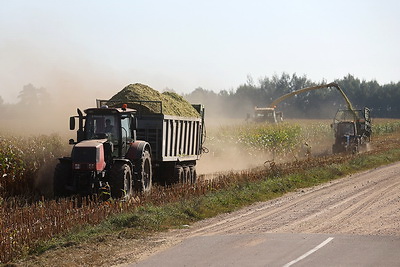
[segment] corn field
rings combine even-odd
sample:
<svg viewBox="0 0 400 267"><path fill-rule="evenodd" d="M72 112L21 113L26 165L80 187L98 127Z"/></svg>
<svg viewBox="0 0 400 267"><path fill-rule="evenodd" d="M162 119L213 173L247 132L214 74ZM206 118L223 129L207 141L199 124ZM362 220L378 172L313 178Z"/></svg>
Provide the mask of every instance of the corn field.
<svg viewBox="0 0 400 267"><path fill-rule="evenodd" d="M224 155L229 147L235 147L239 148L241 152L249 156L254 156L259 154L260 152L273 154L275 159L289 155L295 155L296 158L301 157L300 154L304 156L304 150L313 147L323 146L328 143L332 144L333 140L333 132L330 126L330 121L315 123L311 123L306 121L302 122L297 121L295 122L276 124L264 124L250 123L235 125L223 126L210 130L206 145L214 153L218 155Z"/></svg>
<svg viewBox="0 0 400 267"><path fill-rule="evenodd" d="M17 195L32 196L34 193L34 181L40 169L50 161L68 152L59 135L52 135L48 136L44 135L28 137L21 137L9 135L0 135L0 199Z"/></svg>
<svg viewBox="0 0 400 267"><path fill-rule="evenodd" d="M126 201L113 200L105 201L100 201L94 197L89 198L68 198L56 200L35 197L34 180L40 169L50 161L68 153L68 146L64 145L60 137L56 135L30 137L0 136L0 263L7 263L32 250L38 242L50 239L58 235L65 233L74 228L98 223L112 215L118 213L132 211L143 205L150 203L156 205L187 199L220 189L235 185L239 182L253 181L275 177L298 170L348 161L353 155L327 156L282 163L269 162L259 168L237 172L219 173L214 180L205 180L200 177L199 182L193 185L179 184L168 187L155 186L150 194L143 195L139 194ZM321 142L332 137L333 133L328 123L300 123L289 124L285 123L280 125L248 125L229 126L210 130L207 145L211 151L217 143L230 144L235 144L246 148L249 153L253 150L265 150L283 154L293 152L304 142ZM374 124L374 134L381 135L400 131L400 121L383 121Z"/></svg>

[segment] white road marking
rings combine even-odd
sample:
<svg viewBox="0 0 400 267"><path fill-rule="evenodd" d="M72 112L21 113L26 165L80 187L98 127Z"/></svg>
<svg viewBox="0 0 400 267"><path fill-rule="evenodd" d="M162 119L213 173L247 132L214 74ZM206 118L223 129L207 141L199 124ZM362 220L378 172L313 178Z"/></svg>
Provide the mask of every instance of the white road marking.
<svg viewBox="0 0 400 267"><path fill-rule="evenodd" d="M307 252L301 256L294 260L284 265L283 267L288 267L302 260L308 256L315 252L326 245L327 244L335 238L332 237L330 237L323 242L311 250Z"/></svg>

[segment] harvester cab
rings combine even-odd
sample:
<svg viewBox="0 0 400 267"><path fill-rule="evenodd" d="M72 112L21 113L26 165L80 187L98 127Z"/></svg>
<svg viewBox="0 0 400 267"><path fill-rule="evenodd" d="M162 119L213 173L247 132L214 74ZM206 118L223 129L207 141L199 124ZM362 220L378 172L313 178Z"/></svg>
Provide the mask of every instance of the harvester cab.
<svg viewBox="0 0 400 267"><path fill-rule="evenodd" d="M344 109L338 110L335 116L333 124L331 125L334 130L335 142L332 147L333 154L334 153L346 152L357 153L361 147L361 149L365 148L367 144L370 140L372 132L371 127L370 109L364 107L364 110Z"/></svg>
<svg viewBox="0 0 400 267"><path fill-rule="evenodd" d="M257 122L262 122L275 123L282 122L283 120L283 113L281 112L276 111L274 107L257 107L257 105L254 109L254 121Z"/></svg>

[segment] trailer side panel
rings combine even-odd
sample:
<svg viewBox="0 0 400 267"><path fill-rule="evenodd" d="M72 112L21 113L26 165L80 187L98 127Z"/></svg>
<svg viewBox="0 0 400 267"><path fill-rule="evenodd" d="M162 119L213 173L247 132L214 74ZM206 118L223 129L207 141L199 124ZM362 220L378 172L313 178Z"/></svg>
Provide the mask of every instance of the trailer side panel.
<svg viewBox="0 0 400 267"><path fill-rule="evenodd" d="M202 118L189 118L157 114L155 115L144 115L137 117L137 139L149 142L152 148L152 155L153 161L165 162L172 161L191 161L199 159L201 152L202 143L200 143L202 139L199 135L202 134Z"/></svg>

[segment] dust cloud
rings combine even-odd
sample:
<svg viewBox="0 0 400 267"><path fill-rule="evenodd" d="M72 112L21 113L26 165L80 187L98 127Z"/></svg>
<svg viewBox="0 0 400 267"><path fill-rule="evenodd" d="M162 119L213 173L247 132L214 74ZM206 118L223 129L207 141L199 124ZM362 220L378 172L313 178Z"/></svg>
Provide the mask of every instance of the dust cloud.
<svg viewBox="0 0 400 267"><path fill-rule="evenodd" d="M304 141L299 141L300 144L296 151L290 152L285 155L274 155L270 152L252 151L240 144L236 144L232 142L215 142L213 135L218 134L218 131L226 130L226 126L233 126L244 127L251 124L251 120L254 110L254 105L248 101L237 102L233 99L227 102L227 98L223 98L216 96L206 98L194 95L188 95L188 100L193 103L202 103L205 107L205 124L207 136L204 146L208 149L208 153L203 154L197 165L198 173L204 175L211 175L216 172L222 172L243 170L265 165L270 161L281 162L290 161L311 156L318 156L331 154L331 150L333 142L333 131L331 132L329 125L332 123L336 110L332 109L332 105L322 106L316 104L313 113L308 115L313 118L321 116L326 119L308 119L306 114L300 110L289 109L283 105L283 108L278 107L278 110L283 112L285 123L301 125L308 124L323 125L325 132L328 128L329 136L322 136L304 137ZM233 130L236 127L228 127ZM301 117L296 120L296 116Z"/></svg>
<svg viewBox="0 0 400 267"><path fill-rule="evenodd" d="M77 108L83 109L95 106L95 98L108 99L132 81L124 80L121 75L117 76L111 66L94 63L99 60L90 57L85 49L73 44L65 44L42 43L38 40L27 40L20 42L8 40L0 44L0 56L2 60L0 66L0 117L1 129L23 135L36 134L63 133L69 132L68 118L76 113ZM23 90L28 84L36 89L25 95L27 101L23 101ZM45 96L38 94L44 92Z"/></svg>
<svg viewBox="0 0 400 267"><path fill-rule="evenodd" d="M55 168L59 160L55 158L48 161L40 167L34 179L34 187L35 193L41 196L43 196L47 198L52 198L53 196L53 177Z"/></svg>
<svg viewBox="0 0 400 267"><path fill-rule="evenodd" d="M273 159L272 154L268 153L254 153L250 155L245 151L238 146L232 146L225 148L223 153L218 154L214 152L214 147L210 149L209 153L204 154L201 158L197 164L197 171L199 174L208 175L215 173L231 171L237 171L241 170L254 168L264 164L266 162Z"/></svg>
<svg viewBox="0 0 400 267"><path fill-rule="evenodd" d="M212 176L221 173L244 170L262 166L270 161L283 161L282 157L278 157L269 152L252 150L243 146L243 145L225 140L220 140L216 141L214 135L217 135L220 130L226 131L226 127L229 126L229 129L235 129L235 126L240 127L245 127L249 123L242 119L237 119L222 117L212 117L214 114L209 113L205 121L206 127L206 139L204 146L207 153L203 153L200 159L197 163L197 171L199 175ZM293 159L293 155L286 155L292 159Z"/></svg>

